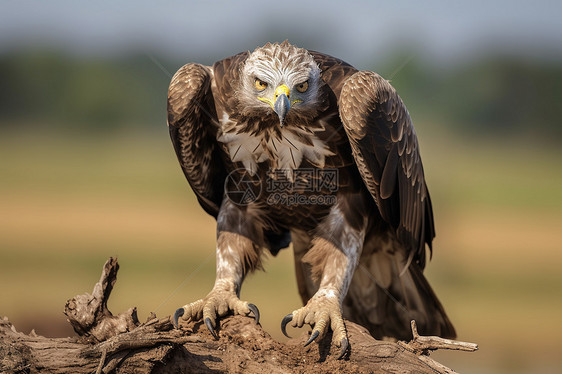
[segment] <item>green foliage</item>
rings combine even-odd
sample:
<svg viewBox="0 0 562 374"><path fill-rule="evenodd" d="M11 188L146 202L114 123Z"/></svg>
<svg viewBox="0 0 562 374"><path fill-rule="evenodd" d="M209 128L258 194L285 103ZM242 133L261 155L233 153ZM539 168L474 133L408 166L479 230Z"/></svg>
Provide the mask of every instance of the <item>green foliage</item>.
<svg viewBox="0 0 562 374"><path fill-rule="evenodd" d="M151 126L160 126L166 122L166 93L170 78L146 56L140 55L117 59L88 59L72 57L57 53L43 51L9 55L0 57L0 79L3 83L3 88L0 92L0 125L9 127L9 123L24 122L37 126L81 131L86 130L105 131L122 127L128 124Z"/></svg>
<svg viewBox="0 0 562 374"><path fill-rule="evenodd" d="M79 132L87 130L103 132L132 124L136 126L157 127L165 123L166 94L170 76L183 63L174 63L158 56L154 62L149 55L142 54L101 59L71 56L51 51L16 52L0 56L0 126L6 127L22 122L29 126L41 126ZM447 123L452 130L481 137L508 136L514 137L529 136L539 139L562 139L562 130L559 120L562 116L562 65L559 61L532 60L513 57L489 57L468 63L444 66L427 63L416 54L409 56L398 52L373 69L392 81L406 103L416 122L420 121Z"/></svg>
<svg viewBox="0 0 562 374"><path fill-rule="evenodd" d="M484 138L491 137L530 137L536 139L562 139L562 128L559 123L562 115L562 65L559 61L527 60L511 57L490 57L462 65L444 67L425 64L415 57L398 72L391 81L403 98L415 119L421 118L426 121L439 121L447 123L454 130ZM401 59L395 58L383 66L383 71L392 72L393 68L400 65Z"/></svg>

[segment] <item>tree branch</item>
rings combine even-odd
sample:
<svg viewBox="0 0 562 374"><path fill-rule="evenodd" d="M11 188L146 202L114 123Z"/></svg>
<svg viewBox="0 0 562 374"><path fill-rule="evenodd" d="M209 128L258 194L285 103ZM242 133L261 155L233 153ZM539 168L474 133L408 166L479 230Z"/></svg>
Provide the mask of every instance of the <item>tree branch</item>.
<svg viewBox="0 0 562 374"><path fill-rule="evenodd" d="M289 372L293 373L324 372L359 373L386 372L455 373L426 355L430 350L441 349L476 350L477 346L471 343L458 342L437 337L420 337L412 320L413 339L410 343L377 341L362 327L346 320L351 350L346 360L336 360L339 348L332 346L330 334L318 343L304 347L304 343L308 338L307 334L284 343L277 342L249 317L233 316L221 319L217 331L219 338L215 339L200 322L191 322L177 330L173 328L169 316L160 319L152 315L147 322L139 324L134 307L115 317L107 308L107 302L115 282L119 267L115 259L110 258L105 264L100 278L91 294L78 295L67 302L65 312L79 338L45 338L32 333L28 335L18 332L6 317L0 320L0 372L27 373L47 372L58 373L170 373L183 372L206 373L226 372L237 373Z"/></svg>
<svg viewBox="0 0 562 374"><path fill-rule="evenodd" d="M401 345L410 351L417 354L421 353L426 354L430 351L441 349L468 351L470 352L478 350L478 345L474 343L465 342L442 338L437 336L421 336L418 334L417 327L415 320L411 320L411 327L413 336L413 340L408 343L398 342Z"/></svg>

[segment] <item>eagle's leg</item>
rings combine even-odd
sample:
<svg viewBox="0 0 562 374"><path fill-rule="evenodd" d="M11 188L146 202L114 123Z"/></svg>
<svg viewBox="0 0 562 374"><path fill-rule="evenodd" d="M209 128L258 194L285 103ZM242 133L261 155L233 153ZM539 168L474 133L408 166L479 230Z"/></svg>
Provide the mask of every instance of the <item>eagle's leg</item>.
<svg viewBox="0 0 562 374"><path fill-rule="evenodd" d="M183 306L177 310L174 318L176 326L179 316L184 320L198 320L202 318L210 331L216 337L215 329L217 317L222 317L230 312L241 315L248 315L253 314L257 323L259 323L259 311L255 305L239 299L240 289L246 270L259 266L259 248L251 240L244 236L235 233L220 231L218 235L216 257L216 278L214 286L210 293L204 298Z"/></svg>
<svg viewBox="0 0 562 374"><path fill-rule="evenodd" d="M312 241L310 248L302 260L310 265L312 279L318 284L318 288L314 295L310 298L304 307L294 311L285 318L282 323L282 330L286 336L285 327L292 320L292 326L301 327L305 324L310 324L313 328L310 339L306 342L306 346L316 339L324 338L330 327L333 332L332 340L340 347L339 359L346 354L349 344L342 314L342 304L350 284L362 250L366 226L364 219L354 211L342 212L338 207L334 207L328 217L318 227L317 235Z"/></svg>

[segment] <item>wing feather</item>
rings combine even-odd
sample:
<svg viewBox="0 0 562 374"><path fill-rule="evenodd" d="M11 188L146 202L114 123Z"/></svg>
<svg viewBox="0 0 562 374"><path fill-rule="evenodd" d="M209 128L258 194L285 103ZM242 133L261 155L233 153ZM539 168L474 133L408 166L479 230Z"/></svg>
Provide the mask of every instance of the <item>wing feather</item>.
<svg viewBox="0 0 562 374"><path fill-rule="evenodd" d="M180 68L173 77L169 86L167 111L169 131L174 148L182 169L188 181L205 211L216 218L223 198L225 177L226 170L223 163L216 140L216 129L217 117L211 88L212 80L212 72L210 68L199 64L188 64Z"/></svg>
<svg viewBox="0 0 562 374"><path fill-rule="evenodd" d="M431 248L431 243L434 236L434 228L430 197L426 187L417 139L408 111L397 93L387 81L375 73L360 71L348 78L342 88L338 103L341 118L352 148L352 152L365 185L371 194L383 218L393 226L400 240L408 252L421 267L425 267L425 243Z"/></svg>

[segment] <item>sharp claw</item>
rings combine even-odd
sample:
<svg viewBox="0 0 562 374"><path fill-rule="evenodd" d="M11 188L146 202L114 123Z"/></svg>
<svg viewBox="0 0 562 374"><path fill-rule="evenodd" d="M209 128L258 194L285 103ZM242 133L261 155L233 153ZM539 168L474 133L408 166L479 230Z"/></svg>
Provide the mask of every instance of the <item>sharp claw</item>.
<svg viewBox="0 0 562 374"><path fill-rule="evenodd" d="M340 343L341 346L340 353L337 358L338 360L343 358L345 355L348 349L349 345L348 339L347 338L343 338Z"/></svg>
<svg viewBox="0 0 562 374"><path fill-rule="evenodd" d="M173 319L173 323L176 329L179 328L179 322L178 324L179 317L183 316L185 312L184 308L182 307L175 311Z"/></svg>
<svg viewBox="0 0 562 374"><path fill-rule="evenodd" d="M319 331L317 330L315 330L312 334L308 340L304 345L305 347L307 346L315 340L319 335Z"/></svg>
<svg viewBox="0 0 562 374"><path fill-rule="evenodd" d="M212 325L210 318L206 317L208 318L205 318L205 323L208 329L216 340L218 337Z"/></svg>
<svg viewBox="0 0 562 374"><path fill-rule="evenodd" d="M256 324L259 324L260 317L260 313L258 308L254 304L250 303L249 302L248 307L250 310L254 315L255 320Z"/></svg>
<svg viewBox="0 0 562 374"><path fill-rule="evenodd" d="M293 320L293 314L287 314L283 319L281 323L281 329L283 333L286 337L291 338L287 333L286 330L286 325Z"/></svg>

